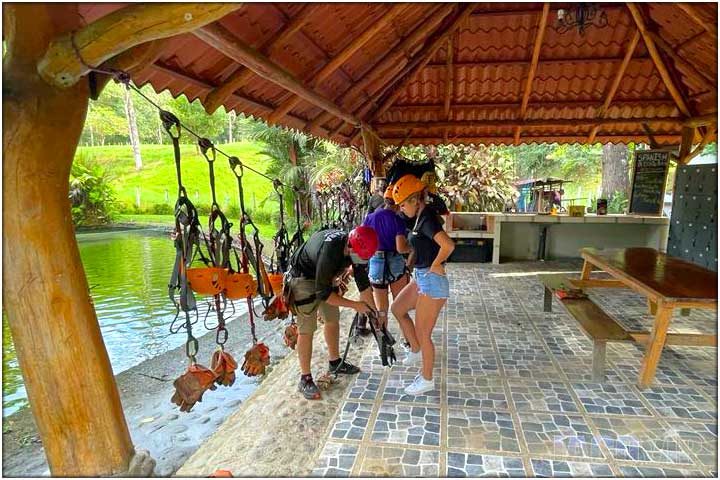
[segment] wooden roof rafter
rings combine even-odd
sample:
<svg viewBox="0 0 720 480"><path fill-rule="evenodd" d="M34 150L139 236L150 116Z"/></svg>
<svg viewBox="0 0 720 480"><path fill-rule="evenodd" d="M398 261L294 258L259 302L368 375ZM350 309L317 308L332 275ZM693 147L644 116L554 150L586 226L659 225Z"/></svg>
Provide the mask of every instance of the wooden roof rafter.
<svg viewBox="0 0 720 480"><path fill-rule="evenodd" d="M415 48L416 44L426 37L452 10L452 5L445 4L437 7L419 20L411 31L394 46L372 67L366 72L364 76L338 97L334 101L357 114L356 106L363 97L359 94L365 91L370 85L376 83L387 75L393 75L404 67L409 60L407 52ZM325 112L306 125L306 130L313 131L332 117ZM338 128L334 129L331 134L344 126L342 123Z"/></svg>
<svg viewBox="0 0 720 480"><path fill-rule="evenodd" d="M253 71L239 64L237 69L220 85L214 88L208 95L206 99L205 106L206 111L211 114L225 102L235 92L243 87L254 75ZM318 6L317 4L304 5L302 10L277 32L264 42L258 49L261 54L268 55L272 49L282 46L294 35L299 32L308 22Z"/></svg>
<svg viewBox="0 0 720 480"><path fill-rule="evenodd" d="M606 95L605 101L602 106L597 109L596 116L599 118L604 118L611 103L617 91L621 81L630 62L638 44L641 36L640 32L636 29L626 51L623 61L614 78ZM595 125L588 137L587 143L592 144L598 131L601 126Z"/></svg>
<svg viewBox="0 0 720 480"><path fill-rule="evenodd" d="M678 7L700 26L717 42L718 34L717 23L705 19L698 11L694 4L681 2L676 4Z"/></svg>
<svg viewBox="0 0 720 480"><path fill-rule="evenodd" d="M380 105L368 116L368 122L372 122L384 113L395 101L400 94L407 83L411 80L413 76L427 64L446 40L471 14L476 5L474 4L459 4L457 12L447 25L443 25L432 35L426 41L423 48L416 58L395 81L388 85L387 92L384 97L379 100Z"/></svg>
<svg viewBox="0 0 720 480"><path fill-rule="evenodd" d="M654 62L655 66L671 96L673 97L681 113L687 117L691 116L690 111L679 86L675 84L657 48L653 39L648 33L647 25L643 16L638 7L635 3L627 2L627 6L642 36L647 50Z"/></svg>
<svg viewBox="0 0 720 480"><path fill-rule="evenodd" d="M534 42L533 52L523 96L519 116L520 120L524 120L527 112L527 106L529 101L529 97L532 90L532 86L539 61L540 51L546 28L550 7L550 2L544 2L543 9L538 24L536 35ZM521 128L516 126L515 135L515 145L519 144Z"/></svg>
<svg viewBox="0 0 720 480"><path fill-rule="evenodd" d="M193 32L194 35L206 43L239 63L243 64L261 77L278 85L336 116L354 125L360 125L360 119L343 109L327 98L304 85L284 69L241 41L225 28L218 24L211 24Z"/></svg>
<svg viewBox="0 0 720 480"><path fill-rule="evenodd" d="M383 29L393 21L400 13L407 8L407 5L402 3L396 3L366 30L353 40L337 55L333 58L315 74L312 79L307 82L310 87L314 88L321 82L325 80L343 65L354 54ZM303 99L297 96L292 96L291 98L283 102L270 116L268 120L272 123L276 122L284 116Z"/></svg>

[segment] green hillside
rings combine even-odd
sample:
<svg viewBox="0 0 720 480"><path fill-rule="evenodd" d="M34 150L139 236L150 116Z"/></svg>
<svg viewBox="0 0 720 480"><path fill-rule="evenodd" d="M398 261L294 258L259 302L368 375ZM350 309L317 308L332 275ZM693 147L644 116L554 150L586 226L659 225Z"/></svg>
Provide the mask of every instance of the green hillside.
<svg viewBox="0 0 720 480"><path fill-rule="evenodd" d="M121 205L121 213L133 214L171 213L177 190L177 183L172 145L142 145L141 152L143 167L141 171L136 171L132 151L130 145L85 147L79 147L77 155L93 159L104 166L110 173L111 181ZM211 204L208 163L194 145L181 145L183 182L191 199L200 209ZM279 209L270 180L246 169L243 180L246 207L253 211L256 221L269 223ZM218 202L228 214L238 215L239 198L236 178L230 169L226 158L219 153L215 164L216 192ZM243 163L264 173L268 162L267 157L260 153L261 146L253 142L241 142L232 144L224 144L218 147L228 154L237 156ZM136 191L139 187L140 207L135 209Z"/></svg>

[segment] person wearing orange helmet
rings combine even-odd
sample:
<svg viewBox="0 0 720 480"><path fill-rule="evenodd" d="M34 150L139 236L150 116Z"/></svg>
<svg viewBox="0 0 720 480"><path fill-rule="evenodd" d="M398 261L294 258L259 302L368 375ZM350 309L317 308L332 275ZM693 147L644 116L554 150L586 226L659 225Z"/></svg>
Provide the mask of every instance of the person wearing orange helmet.
<svg viewBox="0 0 720 480"><path fill-rule="evenodd" d="M410 343L410 350L403 364L410 365L422 362L421 372L405 390L407 395L419 395L435 389L433 370L435 355L432 333L440 312L449 298L449 282L443 265L456 246L443 229L437 214L427 206L426 199L428 193L426 184L412 174L408 174L399 179L393 186L393 199L405 216L415 220L408 239L415 253L415 265L414 278L393 301L391 308L393 314L398 320L406 340ZM408 313L412 309L416 311L414 324Z"/></svg>
<svg viewBox="0 0 720 480"><path fill-rule="evenodd" d="M389 307L389 289L395 299L408 282L405 260L402 255L411 251L407 242L405 221L398 215L398 209L392 198L392 185L386 189L384 196L384 207L369 214L365 219L363 224L371 227L377 232L380 246L369 262L369 279L372 286L375 303L378 309L378 318L381 323L387 325L387 318Z"/></svg>
<svg viewBox="0 0 720 480"><path fill-rule="evenodd" d="M339 352L339 307L352 308L363 315L375 311L365 264L374 254L378 245L377 234L371 227L359 226L349 233L336 229L322 230L314 233L291 257L287 281L291 290L289 306L296 317L298 332L297 349L301 372L298 390L308 399L321 399L320 391L313 380L311 372L312 346L314 333L317 328L317 312L323 316L325 340L328 348L329 371L334 374L354 374L360 372L359 368L342 359ZM345 298L341 279L351 266L358 289L361 293L361 302Z"/></svg>

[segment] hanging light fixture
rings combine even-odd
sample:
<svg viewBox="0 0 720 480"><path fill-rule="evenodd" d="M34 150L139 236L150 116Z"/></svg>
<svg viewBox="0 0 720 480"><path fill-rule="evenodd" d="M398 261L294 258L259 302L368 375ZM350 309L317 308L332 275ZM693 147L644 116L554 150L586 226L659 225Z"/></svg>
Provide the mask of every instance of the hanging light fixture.
<svg viewBox="0 0 720 480"><path fill-rule="evenodd" d="M573 28L577 27L579 34L584 35L585 29L591 26L601 28L608 25L607 13L594 3L578 3L574 8L568 9L559 9L556 27L558 33L565 33Z"/></svg>

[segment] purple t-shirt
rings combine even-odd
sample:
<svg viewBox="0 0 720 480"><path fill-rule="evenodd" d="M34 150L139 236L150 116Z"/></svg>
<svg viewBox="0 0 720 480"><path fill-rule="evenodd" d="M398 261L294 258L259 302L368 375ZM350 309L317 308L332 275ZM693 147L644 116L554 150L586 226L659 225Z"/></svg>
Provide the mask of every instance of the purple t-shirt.
<svg viewBox="0 0 720 480"><path fill-rule="evenodd" d="M378 250L389 251L396 252L396 236L406 234L406 226L401 217L392 210L382 208L368 215L362 225L371 226L376 232L379 238L379 245Z"/></svg>

